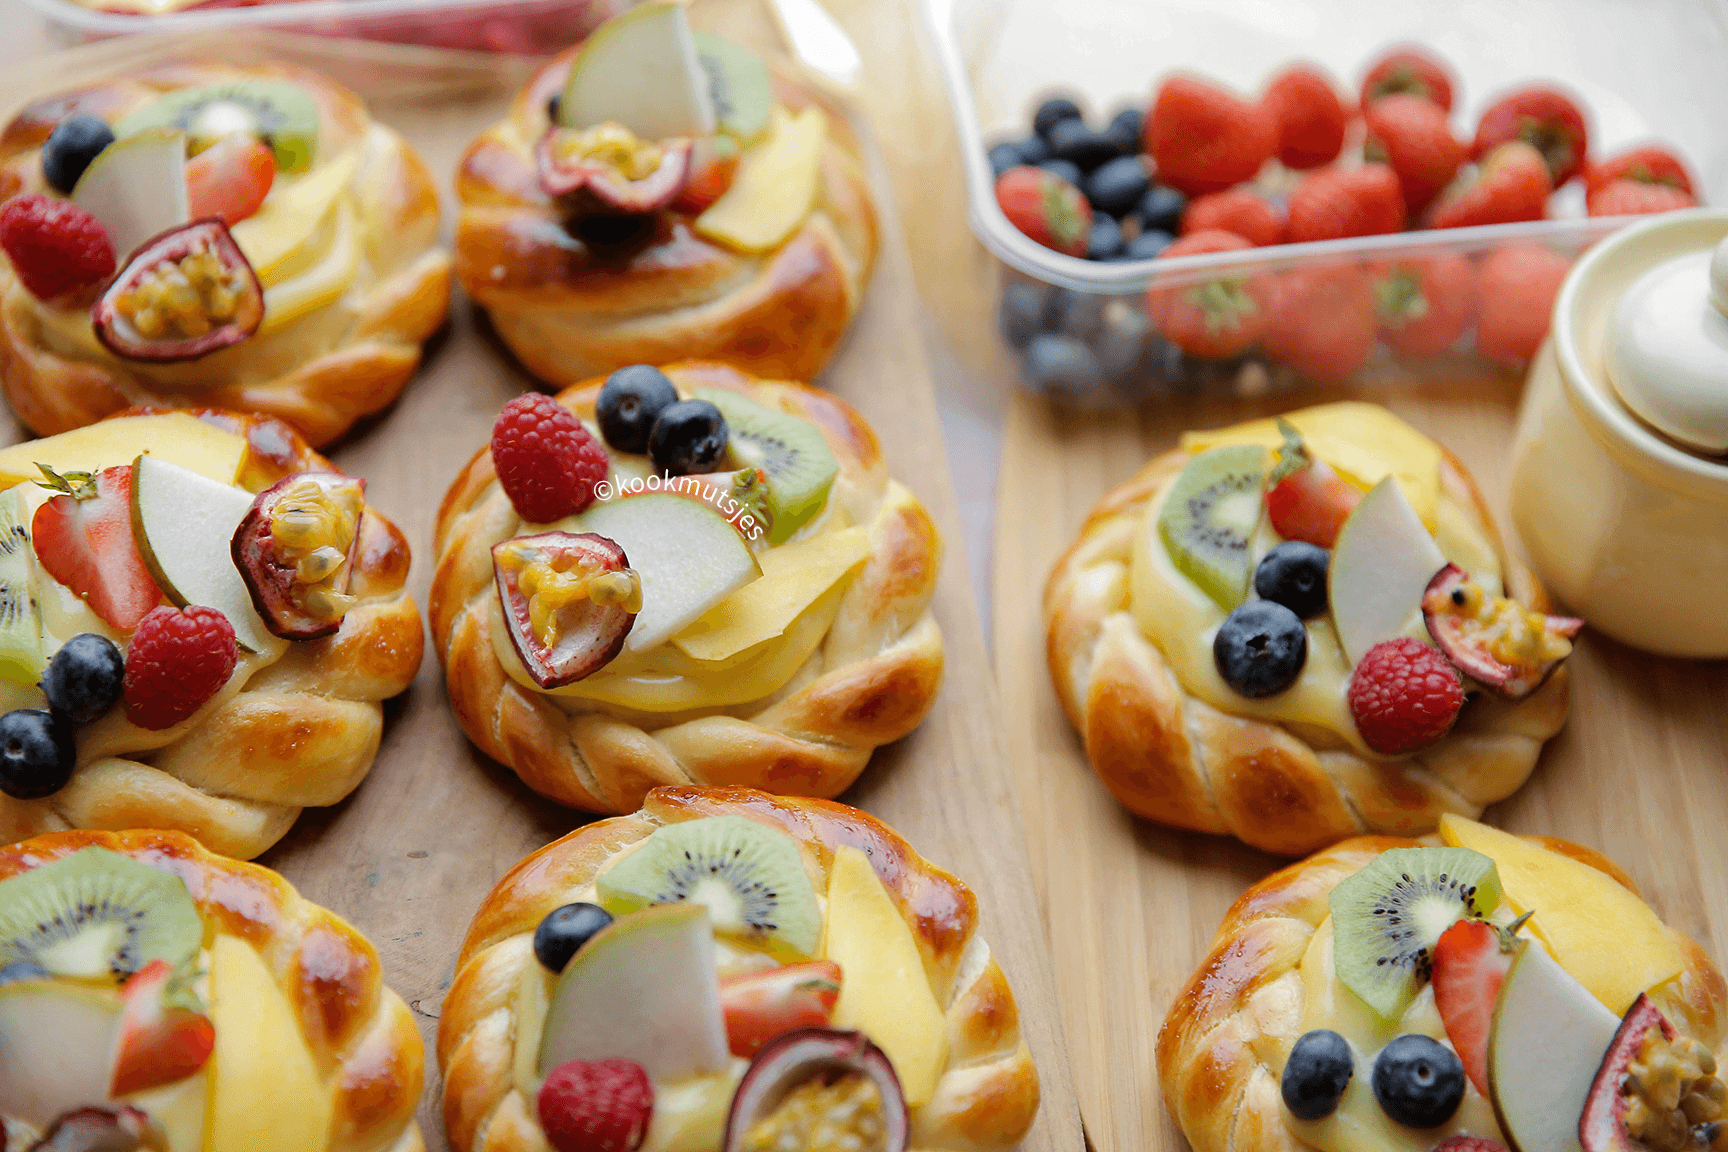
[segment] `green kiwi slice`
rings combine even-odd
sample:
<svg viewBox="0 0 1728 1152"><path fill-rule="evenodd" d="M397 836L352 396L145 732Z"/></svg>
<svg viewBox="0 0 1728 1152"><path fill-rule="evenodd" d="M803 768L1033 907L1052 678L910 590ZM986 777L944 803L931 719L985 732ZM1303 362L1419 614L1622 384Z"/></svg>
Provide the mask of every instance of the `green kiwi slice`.
<svg viewBox="0 0 1728 1152"><path fill-rule="evenodd" d="M1334 888L1329 897L1333 931L1334 970L1345 985L1387 1021L1397 1022L1432 974L1432 949L1442 933L1461 918L1485 918L1501 903L1502 889L1496 866L1491 858L1470 849L1451 847L1419 847L1388 850Z"/></svg>
<svg viewBox="0 0 1728 1152"><path fill-rule="evenodd" d="M700 63L707 75L711 100L721 129L740 143L752 143L767 129L774 104L771 80L767 67L759 56L738 44L708 32L696 32L694 38Z"/></svg>
<svg viewBox="0 0 1728 1152"><path fill-rule="evenodd" d="M278 170L289 174L307 169L313 160L320 124L317 107L309 94L292 83L277 80L244 79L171 91L126 116L116 127L116 137L127 137L148 129L163 128L184 132L193 155L228 135L241 132L257 136L272 148Z"/></svg>
<svg viewBox="0 0 1728 1152"><path fill-rule="evenodd" d="M0 882L0 970L19 962L31 963L54 975L79 979L123 978L158 958L177 967L196 954L203 941L202 919L183 882L175 875L102 848L91 847Z"/></svg>
<svg viewBox="0 0 1728 1152"><path fill-rule="evenodd" d="M729 390L697 388L693 396L716 405L727 423L731 456L737 466L761 469L767 478L767 501L772 520L767 536L769 544L783 543L823 508L838 471L838 463L819 430L808 421L767 407Z"/></svg>
<svg viewBox="0 0 1728 1152"><path fill-rule="evenodd" d="M1252 542L1262 517L1267 451L1259 446L1235 445L1214 448L1192 458L1178 477L1163 504L1157 522L1160 537L1175 567L1199 586L1228 613L1244 601L1253 569Z"/></svg>
<svg viewBox="0 0 1728 1152"><path fill-rule="evenodd" d="M719 816L662 826L634 851L597 879L599 903L616 917L650 906L692 901L707 905L715 930L743 938L769 950L812 956L818 947L821 919L816 897L796 842L790 836L740 816Z"/></svg>
<svg viewBox="0 0 1728 1152"><path fill-rule="evenodd" d="M40 609L33 590L32 577L33 558L30 522L26 510L24 484L0 494L0 679L16 684L35 686L48 664L42 645Z"/></svg>

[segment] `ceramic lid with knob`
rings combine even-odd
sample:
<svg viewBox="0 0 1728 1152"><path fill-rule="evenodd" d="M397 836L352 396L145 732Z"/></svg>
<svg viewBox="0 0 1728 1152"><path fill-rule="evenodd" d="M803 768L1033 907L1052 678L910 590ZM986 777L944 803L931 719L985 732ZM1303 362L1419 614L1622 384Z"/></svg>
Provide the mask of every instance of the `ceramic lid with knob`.
<svg viewBox="0 0 1728 1152"><path fill-rule="evenodd" d="M1712 250L1695 251L1671 258L1641 274L1623 295L1613 314L1607 345L1607 375L1624 405L1639 419L1688 450L1705 455L1728 455L1728 238Z"/></svg>

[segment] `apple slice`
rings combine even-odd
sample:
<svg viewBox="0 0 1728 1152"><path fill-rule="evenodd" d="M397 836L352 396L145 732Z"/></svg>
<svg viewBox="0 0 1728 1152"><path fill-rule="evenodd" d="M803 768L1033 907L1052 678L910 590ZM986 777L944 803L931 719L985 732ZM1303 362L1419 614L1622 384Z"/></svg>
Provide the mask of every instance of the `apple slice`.
<svg viewBox="0 0 1728 1152"><path fill-rule="evenodd" d="M720 997L712 928L705 905L687 901L658 905L617 919L581 948L559 976L542 1034L538 1072L543 1077L565 1061L620 1058L636 1061L657 1084L724 1072L730 1056Z"/></svg>
<svg viewBox="0 0 1728 1152"><path fill-rule="evenodd" d="M109 1103L108 1091L121 1019L121 999L117 990L45 979L0 985L0 1113L43 1130L63 1114L79 1107Z"/></svg>
<svg viewBox="0 0 1728 1152"><path fill-rule="evenodd" d="M183 133L149 130L115 141L98 153L78 180L71 194L72 202L99 220L108 232L122 267L131 253L147 240L190 221L190 214L185 169L186 143Z"/></svg>
<svg viewBox="0 0 1728 1152"><path fill-rule="evenodd" d="M1578 1152L1580 1121L1593 1083L1621 1021L1537 944L1529 941L1519 949L1503 981L1495 1007L1488 1045L1488 1076L1491 1102L1501 1129L1513 1152Z"/></svg>
<svg viewBox="0 0 1728 1152"><path fill-rule="evenodd" d="M755 556L727 520L708 506L676 495L650 494L595 505L574 519L576 533L594 533L617 543L642 581L642 607L625 643L625 651L640 652L657 647L762 573Z"/></svg>
<svg viewBox="0 0 1728 1152"><path fill-rule="evenodd" d="M1341 526L1329 564L1328 593L1334 623L1345 655L1353 668L1375 644L1406 635L1424 636L1421 610L1423 597L1434 575L1448 563L1395 479L1387 476L1371 489Z"/></svg>
<svg viewBox="0 0 1728 1152"><path fill-rule="evenodd" d="M271 633L254 607L253 598L232 559L231 542L238 526L253 504L253 496L243 489L209 479L189 469L147 454L139 456L132 466L131 513L137 548L156 583L173 603L182 607L194 604L218 609L227 617L242 648L274 658L286 650L286 642Z"/></svg>
<svg viewBox="0 0 1728 1152"><path fill-rule="evenodd" d="M588 38L573 62L557 109L560 126L583 130L609 121L618 123L645 141L712 135L716 126L708 75L703 68L683 5L669 0L653 0L604 23Z"/></svg>

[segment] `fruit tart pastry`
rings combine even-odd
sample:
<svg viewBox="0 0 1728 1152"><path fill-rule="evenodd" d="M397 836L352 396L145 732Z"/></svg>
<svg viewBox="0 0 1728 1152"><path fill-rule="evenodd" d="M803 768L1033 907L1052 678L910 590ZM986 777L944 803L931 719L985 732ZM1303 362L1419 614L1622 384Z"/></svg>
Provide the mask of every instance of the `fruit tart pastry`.
<svg viewBox="0 0 1728 1152"><path fill-rule="evenodd" d="M435 186L419 157L396 132L372 120L357 97L321 74L286 65L244 67L210 62L157 66L30 104L0 131L0 273L0 382L21 421L43 436L77 428L130 406L216 407L281 417L315 445L323 445L395 399L417 367L423 341L444 321L451 287L451 259L437 245L439 212Z"/></svg>
<svg viewBox="0 0 1728 1152"><path fill-rule="evenodd" d="M556 1148L557 1152L715 1152L983 1150L1018 1146L1038 1109L1038 1081L1007 981L981 935L972 891L871 816L833 802L776 797L743 787L656 788L636 814L590 824L524 859L498 883L471 924L440 1019L438 1045L448 1135L458 1152Z"/></svg>
<svg viewBox="0 0 1728 1152"><path fill-rule="evenodd" d="M418 1152L424 1145L413 1117L423 1082L424 1049L408 1007L382 983L382 967L374 947L340 917L305 900L275 872L211 853L181 833L67 831L0 848L0 1149L21 1152Z"/></svg>
<svg viewBox="0 0 1728 1152"><path fill-rule="evenodd" d="M468 737L542 795L585 810L625 814L658 784L745 784L784 794L835 797L859 775L876 747L907 735L928 713L942 676L943 642L929 609L938 573L940 541L929 515L909 490L888 476L872 431L845 402L804 385L753 379L722 365L687 363L660 369L638 364L550 397L531 392L506 404L490 441L456 480L440 508L429 613L452 705Z"/></svg>
<svg viewBox="0 0 1728 1152"><path fill-rule="evenodd" d="M473 142L456 174L460 211L455 244L458 274L467 293L487 310L498 333L532 373L560 386L633 363L711 357L770 378L813 380L827 362L857 310L876 254L877 225L858 146L841 114L737 44L688 29L682 4L655 0L607 22L581 45L554 58L517 97L508 116Z"/></svg>
<svg viewBox="0 0 1728 1152"><path fill-rule="evenodd" d="M1448 811L1474 816L1521 785L1569 711L1567 656L1581 621L1547 615L1543 588L1503 544L1469 475L1445 449L1380 407L1347 401L1211 432L1193 433L1104 498L1050 576L1045 595L1049 664L1059 697L1103 783L1134 813L1171 825L1236 836L1260 849L1294 856L1363 831L1420 835Z"/></svg>
<svg viewBox="0 0 1728 1152"><path fill-rule="evenodd" d="M1449 813L1440 818L1441 847L1388 836L1351 839L1284 869L1251 888L1228 912L1209 956L1177 1000L1158 1037L1157 1058L1165 1103L1196 1152L1701 1152L1728 1146L1728 1094L1717 1066L1724 1049L1728 986L1699 945L1657 918L1619 867L1592 850L1565 841L1509 834Z"/></svg>
<svg viewBox="0 0 1728 1152"><path fill-rule="evenodd" d="M354 789L370 768L382 737L382 701L405 690L419 666L423 643L419 614L405 587L410 551L399 529L364 503L365 481L342 475L278 420L208 410L127 414L0 453L0 844L66 828L158 828L188 832L214 852L251 859L282 838L303 807L334 805Z"/></svg>

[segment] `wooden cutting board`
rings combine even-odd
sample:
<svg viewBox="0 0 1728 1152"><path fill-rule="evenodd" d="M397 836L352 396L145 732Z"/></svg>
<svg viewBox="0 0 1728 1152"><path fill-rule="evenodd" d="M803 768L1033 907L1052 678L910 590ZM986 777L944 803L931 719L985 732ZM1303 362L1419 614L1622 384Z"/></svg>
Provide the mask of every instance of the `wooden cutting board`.
<svg viewBox="0 0 1728 1152"><path fill-rule="evenodd" d="M880 752L845 798L895 826L925 855L964 879L978 895L986 935L1015 989L1023 1025L1041 1074L1043 1105L1026 1150L1073 1152L1082 1142L1018 806L1007 772L1001 720L977 611L962 566L959 527L924 350L915 334L918 309L898 219L887 196L880 191L884 244L879 268L849 340L820 382L858 407L875 427L893 472L925 500L948 544L934 609L947 643L947 678L932 715L913 736ZM585 817L542 800L468 744L447 708L441 676L429 644L425 665L409 693L388 705L383 747L367 782L341 806L307 812L286 839L263 858L313 900L340 912L371 938L383 957L388 983L410 1003L428 1043L428 1083L420 1118L430 1148L445 1148L431 1043L459 944L472 914L497 878L521 857L577 826ZM133 39L51 56L10 74L0 88L5 115L28 98L165 56L206 52L239 61L285 56L335 74L360 90L378 117L404 133L439 177L450 222L450 175L466 142L501 114L531 66L427 50L272 36L260 38ZM535 382L517 367L465 300L457 300L450 327L401 401L330 453L343 469L369 479L368 497L404 529L416 555L410 584L423 607L431 569L431 535L437 504L450 480L486 439L500 405ZM695 21L767 50L778 50L765 15L748 0L702 0ZM875 186L884 189L880 156L871 154ZM22 438L14 423L5 440Z"/></svg>
<svg viewBox="0 0 1728 1152"><path fill-rule="evenodd" d="M1520 385L1513 379L1486 377L1433 381L1416 388L1318 392L1255 400L1166 399L1125 416L1086 417L1061 414L1023 394L1009 405L1001 469L994 572L995 652L1009 744L1048 923L1058 990L1084 1122L1095 1152L1161 1152L1185 1147L1161 1101L1153 1046L1163 1015L1207 951L1223 912L1245 887L1283 863L1230 839L1169 829L1128 815L1099 783L1054 695L1047 669L1041 604L1044 580L1098 498L1191 428L1213 427L1350 395L1379 401L1449 447L1466 463L1504 524L1509 451ZM1728 880L1721 858L1728 825L1728 663L1702 664L1647 656L1586 631L1575 654L1572 720L1547 749L1526 788L1488 811L1488 820L1514 830L1568 837L1602 850L1630 871L1663 918L1703 942L1719 960L1728 956Z"/></svg>

